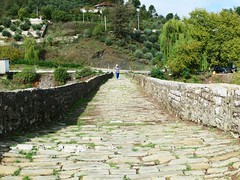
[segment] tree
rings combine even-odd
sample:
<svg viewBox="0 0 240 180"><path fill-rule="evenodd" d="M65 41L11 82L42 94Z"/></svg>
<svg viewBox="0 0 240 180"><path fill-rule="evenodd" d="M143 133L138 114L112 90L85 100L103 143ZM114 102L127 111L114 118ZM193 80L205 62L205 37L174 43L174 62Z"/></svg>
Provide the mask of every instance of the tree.
<svg viewBox="0 0 240 180"><path fill-rule="evenodd" d="M148 11L150 15L150 17L153 17L157 15L155 7L152 5L150 5Z"/></svg>
<svg viewBox="0 0 240 180"><path fill-rule="evenodd" d="M174 17L173 13L169 13L166 15L166 19L167 21L173 19Z"/></svg>
<svg viewBox="0 0 240 180"><path fill-rule="evenodd" d="M23 20L24 19L29 17L29 14L27 10L25 9L27 8L22 8L18 10L18 15L19 19Z"/></svg>
<svg viewBox="0 0 240 180"><path fill-rule="evenodd" d="M163 52L163 64L165 65L168 60L170 56L170 52L174 46L177 41L183 39L188 35L186 27L184 23L178 20L173 19L169 21L163 26L162 32L160 35L160 45L161 49Z"/></svg>
<svg viewBox="0 0 240 180"><path fill-rule="evenodd" d="M116 7L112 9L112 14L111 12L112 18L112 23L114 30L114 34L119 38L125 38L129 35L131 31L129 26L130 18L128 17L131 17L133 12L132 9L128 8L128 6L124 5L117 5Z"/></svg>
<svg viewBox="0 0 240 180"><path fill-rule="evenodd" d="M24 54L25 61L26 60L32 61L31 60L35 61L39 60L39 51L37 49L37 44L35 39L31 38L26 38L24 41L25 56Z"/></svg>
<svg viewBox="0 0 240 180"><path fill-rule="evenodd" d="M61 10L54 10L51 16L53 20L58 21L66 21L64 22L71 20L71 19L70 15L66 12Z"/></svg>

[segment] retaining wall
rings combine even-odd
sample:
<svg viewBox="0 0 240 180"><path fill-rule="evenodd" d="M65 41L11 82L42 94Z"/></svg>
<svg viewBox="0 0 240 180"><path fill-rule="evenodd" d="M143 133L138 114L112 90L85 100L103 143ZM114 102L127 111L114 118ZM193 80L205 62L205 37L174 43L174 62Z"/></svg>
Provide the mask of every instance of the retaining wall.
<svg viewBox="0 0 240 180"><path fill-rule="evenodd" d="M79 98L83 97L92 91L97 89L102 83L113 76L113 73L94 77L85 82L77 83L58 87L46 89L31 89L19 90L4 92L0 92L0 136L6 135L12 132L32 128L41 124L46 124L60 119Z"/></svg>
<svg viewBox="0 0 240 180"><path fill-rule="evenodd" d="M142 75L136 75L132 74L131 77L141 85L147 93L153 97L166 108L182 119L189 120L206 125L209 125L227 131L229 130L240 133L240 86L236 85L224 84L195 84L167 81L144 76Z"/></svg>

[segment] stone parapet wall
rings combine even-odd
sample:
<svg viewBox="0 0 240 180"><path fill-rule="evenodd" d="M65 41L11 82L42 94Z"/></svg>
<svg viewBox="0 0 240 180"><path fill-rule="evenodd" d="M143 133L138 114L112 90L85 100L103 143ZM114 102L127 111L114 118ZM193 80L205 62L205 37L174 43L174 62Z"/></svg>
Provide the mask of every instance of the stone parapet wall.
<svg viewBox="0 0 240 180"><path fill-rule="evenodd" d="M211 126L216 127L222 130L229 131L240 132L240 86L236 85L226 84L195 84L167 81L144 76L131 74L133 75L129 75L142 86L147 93L153 97L167 109L169 110L180 118L186 120L190 120L202 124Z"/></svg>
<svg viewBox="0 0 240 180"><path fill-rule="evenodd" d="M40 124L46 124L60 119L69 109L76 101L90 93L91 91L95 90L105 81L113 76L113 73L103 75L94 77L85 82L77 83L46 89L30 89L10 91L4 92L0 92L0 136L4 136L12 132L26 129L30 129L39 125Z"/></svg>

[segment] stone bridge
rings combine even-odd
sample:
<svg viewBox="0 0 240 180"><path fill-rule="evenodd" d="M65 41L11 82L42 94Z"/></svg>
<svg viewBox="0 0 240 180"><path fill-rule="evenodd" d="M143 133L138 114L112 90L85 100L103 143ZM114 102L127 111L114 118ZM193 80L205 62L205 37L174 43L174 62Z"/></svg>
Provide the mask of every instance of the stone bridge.
<svg viewBox="0 0 240 180"><path fill-rule="evenodd" d="M14 137L0 142L2 158L0 166L0 179L5 180L21 180L19 179L46 180L64 179L75 180L93 180L97 179L102 180L109 179L118 180L146 180L157 179L162 180L229 179L240 180L240 150L239 139L235 139L229 132L225 132L216 128L206 126L188 121L184 121L180 119L180 115L176 113L178 116L173 115L151 96L145 93L142 88L133 82L131 78L121 75L120 80L111 79L101 86L97 93L90 97L81 99L81 101L67 116L68 121L64 123L57 123L53 126L46 127L37 131Z"/></svg>

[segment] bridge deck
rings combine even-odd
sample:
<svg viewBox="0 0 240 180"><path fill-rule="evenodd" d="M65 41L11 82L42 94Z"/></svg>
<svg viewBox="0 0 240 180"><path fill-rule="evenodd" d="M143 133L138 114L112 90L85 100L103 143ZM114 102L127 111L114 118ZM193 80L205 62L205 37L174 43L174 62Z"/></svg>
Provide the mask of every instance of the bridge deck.
<svg viewBox="0 0 240 180"><path fill-rule="evenodd" d="M68 125L61 124L57 125L53 128L42 130L37 133L30 134L11 141L0 143L2 153L10 144L11 150L2 154L3 159L0 165L0 176L3 180L10 179L20 179L24 178L49 180L54 179L143 179L212 179L217 178L236 179L240 178L240 149L239 142L224 132L211 128L205 127L188 122L182 121L170 115L149 97L141 91L141 89L123 75L119 80L111 79L103 85L94 97L88 104L81 114L83 108L81 105L69 118L78 120L78 125ZM19 143L19 139L23 141Z"/></svg>

